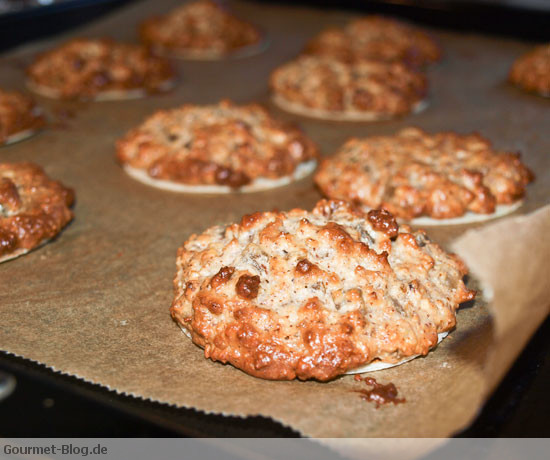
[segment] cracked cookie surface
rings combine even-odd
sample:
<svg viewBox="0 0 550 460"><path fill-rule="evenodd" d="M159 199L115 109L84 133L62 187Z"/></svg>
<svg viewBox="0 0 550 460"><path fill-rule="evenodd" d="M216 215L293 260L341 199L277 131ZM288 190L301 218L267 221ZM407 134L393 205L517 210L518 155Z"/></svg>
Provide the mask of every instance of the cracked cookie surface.
<svg viewBox="0 0 550 460"><path fill-rule="evenodd" d="M201 234L191 236L178 251L175 296L171 309L172 316L204 351L205 357L233 365L254 376L269 379L310 379L327 380L371 362L397 363L407 357L425 354L438 343L438 335L452 329L456 322L455 312L460 303L472 299L475 294L466 288L462 280L467 270L459 258L444 251L421 231L412 232L408 226L399 226L388 211L375 210L364 214L344 202L321 200L311 212L295 209L288 212L257 212L232 225L212 227Z"/></svg>
<svg viewBox="0 0 550 460"><path fill-rule="evenodd" d="M16 91L8 91L0 89L0 145L11 143L29 136L45 126L45 120L41 112L32 99L26 95Z"/></svg>
<svg viewBox="0 0 550 460"><path fill-rule="evenodd" d="M56 236L73 218L70 208L74 201L74 192L57 181L50 179L39 166L31 163L0 163L0 262L5 261L23 254Z"/></svg>
<svg viewBox="0 0 550 460"><path fill-rule="evenodd" d="M142 41L158 52L184 58L221 58L243 49L259 43L262 38L258 28L236 17L227 10L215 2L207 0L202 0L188 3L175 9L166 15L148 19L140 26L140 34Z"/></svg>
<svg viewBox="0 0 550 460"><path fill-rule="evenodd" d="M509 81L515 85L527 91L534 92L550 98L550 43L536 47L516 60L511 69L509 75Z"/></svg>
<svg viewBox="0 0 550 460"><path fill-rule="evenodd" d="M420 28L397 20L375 15L355 19L342 28L333 27L323 30L306 45L305 54L324 56L347 62L352 62L364 59L388 61L398 61L414 65L423 65L438 61L441 57L441 50L437 43L424 31Z"/></svg>
<svg viewBox="0 0 550 460"><path fill-rule="evenodd" d="M149 184L173 185L173 190L190 191L195 187L197 191L225 192L233 190L241 190L246 187L250 190L259 189L286 183L308 173L313 169L318 153L317 147L302 131L295 127L275 120L266 110L257 104L238 105L226 100L216 105L185 105L179 108L156 112L138 127L131 131L117 143L117 158L131 174L138 170L141 175L136 179L145 178L158 181Z"/></svg>
<svg viewBox="0 0 550 460"><path fill-rule="evenodd" d="M285 110L312 117L339 120L370 120L385 119L403 115L420 110L424 105L427 92L427 80L424 74L414 70L398 62L362 61L351 63L341 62L330 58L314 56L301 56L295 60L282 65L273 72L270 79L270 84L273 94L273 101Z"/></svg>
<svg viewBox="0 0 550 460"><path fill-rule="evenodd" d="M431 135L417 128L406 128L392 136L376 136L361 139L355 138L348 140L334 156L324 159L315 176L315 182L328 198L346 200L368 208L384 207L397 217L408 220L424 216L435 219L450 219L463 216L468 212L489 217L496 212L498 205L512 205L521 201L528 183L533 180L532 172L520 161L519 154L495 150L487 139L478 134L461 135L453 132L444 132Z"/></svg>
<svg viewBox="0 0 550 460"><path fill-rule="evenodd" d="M144 47L132 44L116 42L108 38L96 39L77 38L65 43L38 56L27 70L27 84L31 90L46 97L66 99L120 99L140 97L148 93L153 93L169 89L173 86L174 72L169 62L162 58L153 55Z"/></svg>

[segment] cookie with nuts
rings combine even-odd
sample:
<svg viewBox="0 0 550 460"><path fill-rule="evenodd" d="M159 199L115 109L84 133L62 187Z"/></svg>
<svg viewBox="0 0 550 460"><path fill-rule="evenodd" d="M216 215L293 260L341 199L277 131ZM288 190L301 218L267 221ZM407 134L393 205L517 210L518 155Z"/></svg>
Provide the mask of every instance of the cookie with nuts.
<svg viewBox="0 0 550 460"><path fill-rule="evenodd" d="M531 50L520 57L514 62L509 74L509 81L516 86L526 91L533 92L546 97L550 97L550 43L548 44L540 45Z"/></svg>
<svg viewBox="0 0 550 460"><path fill-rule="evenodd" d="M198 235L191 236L178 251L174 301L171 307L172 317L204 352L205 357L232 365L256 377L281 380L302 379L329 380L345 373L360 372L398 364L417 356L426 354L456 325L456 311L461 303L473 299L474 293L466 288L462 279L468 270L457 256L445 252L422 231L413 231L407 226L399 226L391 214L384 210L360 211L344 202L321 200L312 211L297 209L286 212L260 212L244 216L240 222L223 227L213 227Z"/></svg>
<svg viewBox="0 0 550 460"><path fill-rule="evenodd" d="M44 127L46 122L41 110L30 97L22 93L15 91L8 91L0 89L0 145L8 145L22 140L31 136Z"/></svg>
<svg viewBox="0 0 550 460"><path fill-rule="evenodd" d="M148 185L172 191L192 193L207 193L252 192L285 185L311 173L315 167L318 150L315 144L297 127L276 120L262 107L256 104L238 105L225 100L215 105L185 105L175 109L156 112L138 127L132 130L117 143L117 158L126 172L134 178Z"/></svg>
<svg viewBox="0 0 550 460"><path fill-rule="evenodd" d="M424 74L401 63L366 60L348 63L325 57L313 56L301 56L293 61L283 64L272 73L270 80L273 102L283 110L305 116L322 119L341 121L369 121L386 119L418 112L426 106L427 80Z"/></svg>
<svg viewBox="0 0 550 460"><path fill-rule="evenodd" d="M429 34L419 27L391 18L375 15L370 15L352 20L343 27L333 27L323 30L306 45L304 52L306 54L328 57L346 62L353 62L366 59L390 62L402 62L410 65L421 66L438 61L441 57L441 48Z"/></svg>
<svg viewBox="0 0 550 460"><path fill-rule="evenodd" d="M140 35L143 42L158 54L186 59L207 60L213 60L228 57L247 56L262 51L263 45L262 35L257 27L237 17L217 2L209 0L201 0L186 3L163 16L151 17L140 25Z"/></svg>
<svg viewBox="0 0 550 460"><path fill-rule="evenodd" d="M117 42L109 38L95 39L78 38L65 43L38 56L27 70L27 86L39 95L56 99L113 100L138 98L153 93L165 91L173 87L175 75L171 64L165 59L152 55L147 48L138 45Z"/></svg>
<svg viewBox="0 0 550 460"><path fill-rule="evenodd" d="M40 167L31 163L0 163L0 263L20 256L41 245L56 236L73 218L70 208L74 201L74 192L57 181L50 179Z"/></svg>
<svg viewBox="0 0 550 460"><path fill-rule="evenodd" d="M512 212L520 206L528 183L534 179L532 172L521 160L518 153L496 150L489 140L478 134L463 135L452 132L429 134L417 128L406 128L392 136L375 136L361 139L357 138L350 139L332 156L323 161L315 175L315 181L323 194L330 198L347 200L367 209L381 207L388 210L397 217L415 224L427 225L468 223L490 219Z"/></svg>

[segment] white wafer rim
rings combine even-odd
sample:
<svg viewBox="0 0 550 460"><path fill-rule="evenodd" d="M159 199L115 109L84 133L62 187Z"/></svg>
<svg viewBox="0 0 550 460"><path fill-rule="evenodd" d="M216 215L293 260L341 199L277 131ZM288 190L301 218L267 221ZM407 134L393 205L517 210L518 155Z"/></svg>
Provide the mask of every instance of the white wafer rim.
<svg viewBox="0 0 550 460"><path fill-rule="evenodd" d="M163 57L186 60L205 61L212 61L234 59L241 59L257 55L262 53L270 46L270 40L263 38L259 42L249 45L247 45L236 50L228 52L222 52L211 50L180 50L160 45L153 45L152 50L153 54Z"/></svg>
<svg viewBox="0 0 550 460"><path fill-rule="evenodd" d="M38 245L34 247L29 249L25 248L21 248L14 251L8 254L6 254L2 256L0 256L0 263L6 262L14 259L24 255L41 247L45 245L52 240L46 239L38 244Z"/></svg>
<svg viewBox="0 0 550 460"><path fill-rule="evenodd" d="M31 137L41 130L39 129L29 129L21 131L20 131L16 133L9 135L4 142L0 143L0 146L5 146L20 142Z"/></svg>
<svg viewBox="0 0 550 460"><path fill-rule="evenodd" d="M258 178L251 183L236 189L222 185L194 185L182 184L166 180L156 179L149 176L146 171L127 165L123 165L124 171L134 179L146 185L168 191L180 193L209 194L248 193L261 191L284 186L304 178L312 173L316 166L317 160L309 160L309 161L299 164L291 175L282 177L277 179Z"/></svg>
<svg viewBox="0 0 550 460"><path fill-rule="evenodd" d="M23 130L12 134L6 137L6 139L4 142L0 143L0 147L10 145L24 140L31 137L41 131L43 127L33 128ZM35 106L31 111L35 117L39 117L43 115L43 111L41 107Z"/></svg>
<svg viewBox="0 0 550 460"><path fill-rule="evenodd" d="M372 372L382 370L400 365L410 361L416 358L421 355L415 355L403 359L395 363L389 363L381 361L377 361L355 368L344 373L349 375ZM183 333L190 339L193 339L191 334L183 325L179 325ZM447 336L449 332L438 333L438 341L436 345L438 344Z"/></svg>
<svg viewBox="0 0 550 460"><path fill-rule="evenodd" d="M27 249L19 249L11 253L3 255L5 256L0 256L0 263L6 262L21 256L29 252L31 250Z"/></svg>
<svg viewBox="0 0 550 460"><path fill-rule="evenodd" d="M468 212L461 216L453 218L441 219L437 219L429 217L418 217L408 221L406 221L408 224L420 226L434 226L455 225L468 224L490 220L505 216L517 210L523 203L522 199L518 202L511 204L503 204L497 205L494 212L490 214L481 214L472 212Z"/></svg>
<svg viewBox="0 0 550 460"><path fill-rule="evenodd" d="M307 117L333 121L381 121L396 118L402 116L401 114L397 115L370 111L354 111L340 112L314 108L310 108L294 102L289 101L280 94L273 93L271 98L273 103L280 108L288 112ZM427 99L423 99L415 104L409 114L416 114L426 109L429 104Z"/></svg>
<svg viewBox="0 0 550 460"><path fill-rule="evenodd" d="M142 88L135 88L137 89L121 90L112 90L100 92L89 98L84 98L85 100L98 101L106 101L129 100L144 98L152 93ZM26 79L26 86L35 93L41 96L53 99L64 99L59 90L42 85L36 83L30 79ZM160 92L165 92L171 90L175 85L175 79L170 79L161 83L157 89ZM80 99L78 95L76 99Z"/></svg>
<svg viewBox="0 0 550 460"><path fill-rule="evenodd" d="M359 367L348 371L344 374L357 374L362 373L373 372L397 366L403 364L416 358L421 355L415 355L403 359L395 363L389 363L381 361L376 361ZM448 334L448 332L443 332L438 334L438 341L436 345L440 343Z"/></svg>

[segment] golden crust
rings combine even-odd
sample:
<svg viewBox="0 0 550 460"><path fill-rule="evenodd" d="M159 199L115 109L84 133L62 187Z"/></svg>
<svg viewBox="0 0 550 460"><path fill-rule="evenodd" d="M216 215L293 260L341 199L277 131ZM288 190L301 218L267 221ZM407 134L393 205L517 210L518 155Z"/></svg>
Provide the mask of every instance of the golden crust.
<svg viewBox="0 0 550 460"><path fill-rule="evenodd" d="M398 61L414 65L423 65L438 61L441 57L441 51L438 45L428 34L418 27L392 19L374 15L357 19L350 22L343 28L332 27L324 30L311 40L306 46L304 52L306 54L329 57L346 62L352 62L363 59L389 61Z"/></svg>
<svg viewBox="0 0 550 460"><path fill-rule="evenodd" d="M498 204L512 204L524 197L526 185L533 180L533 173L519 160L519 154L495 151L488 140L478 134L462 135L451 132L446 132L430 135L417 128L407 128L392 136L351 139L332 157L324 160L315 175L315 182L326 196L333 199L344 199L369 208L383 207L404 220L426 215L436 219L451 218L461 216L468 211L483 214L492 214Z"/></svg>
<svg viewBox="0 0 550 460"><path fill-rule="evenodd" d="M375 115L381 118L403 115L412 112L427 95L427 80L423 73L415 71L400 63L388 63L377 61L363 61L352 63L346 63L327 58L312 56L302 56L277 68L271 75L270 84L275 96L292 104L314 112L318 110L329 112L334 116L350 114L367 114L371 117Z"/></svg>
<svg viewBox="0 0 550 460"><path fill-rule="evenodd" d="M424 355L437 344L439 334L454 328L456 320L455 312L460 303L472 299L475 294L466 288L462 280L467 271L463 263L454 255L446 253L422 231L413 232L406 226L399 227L391 215L385 211L360 212L343 202L321 200L312 212L297 209L287 212L260 212L243 217L240 223L222 227L212 227L201 234L191 236L178 251L175 295L170 314L191 336L194 343L204 348L205 357L233 365L254 376L269 379L310 379L327 380L375 360L393 363L414 355Z"/></svg>
<svg viewBox="0 0 550 460"><path fill-rule="evenodd" d="M150 177L190 185L222 185L238 189L260 178L275 179L292 175L297 166L318 157L318 150L314 143L297 128L274 120L264 108L255 104L238 106L226 100L216 105L185 105L179 108L156 112L141 125L131 131L122 139L117 142L117 158L120 163L145 171Z"/></svg>
<svg viewBox="0 0 550 460"><path fill-rule="evenodd" d="M125 94L134 93L138 90L145 92L156 92L166 90L167 84L174 79L174 73L170 63L162 58L152 56L146 48L136 45L116 42L110 39L85 39L81 38L72 40L37 57L34 62L27 70L30 88L44 95L57 98L70 98L91 99L100 98L102 94L118 95L118 98L124 98Z"/></svg>
<svg viewBox="0 0 550 460"><path fill-rule="evenodd" d="M184 4L164 16L150 18L140 25L140 36L143 42L154 49L182 56L197 57L203 56L222 57L248 46L258 44L261 39L261 35L256 27L235 17L228 11L215 2L208 0L201 0Z"/></svg>
<svg viewBox="0 0 550 460"><path fill-rule="evenodd" d="M32 99L24 94L14 91L5 91L0 88L0 145L9 142L20 133L37 131L45 125L45 120Z"/></svg>
<svg viewBox="0 0 550 460"><path fill-rule="evenodd" d="M544 44L536 47L516 60L511 69L509 75L509 81L515 85L527 91L535 92L544 96L550 97L550 44Z"/></svg>
<svg viewBox="0 0 550 460"><path fill-rule="evenodd" d="M74 200L74 192L57 181L51 180L38 165L30 163L0 163L0 261L28 251L57 235L65 225L72 220L73 214L69 208Z"/></svg>

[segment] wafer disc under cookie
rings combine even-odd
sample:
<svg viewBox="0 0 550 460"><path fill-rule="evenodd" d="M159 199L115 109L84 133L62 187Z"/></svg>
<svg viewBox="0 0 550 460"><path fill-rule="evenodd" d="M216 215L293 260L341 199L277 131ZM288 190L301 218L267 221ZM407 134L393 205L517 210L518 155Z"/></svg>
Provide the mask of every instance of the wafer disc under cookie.
<svg viewBox="0 0 550 460"><path fill-rule="evenodd" d="M11 135L6 138L5 142L1 143L0 142L0 146L5 145L3 146L14 144L22 141L31 137L41 130L37 129L29 129L22 131L18 132Z"/></svg>
<svg viewBox="0 0 550 460"><path fill-rule="evenodd" d="M154 54L164 57L186 60L209 61L246 58L257 55L264 52L269 46L269 40L264 38L259 42L255 44L245 46L237 50L225 53L209 50L179 50L161 46L159 45L153 47Z"/></svg>
<svg viewBox="0 0 550 460"><path fill-rule="evenodd" d="M152 178L144 171L124 164L123 168L127 174L138 181L150 186L174 192L185 193L224 194L236 192L246 193L255 192L266 190L287 185L292 182L297 181L307 176L312 173L316 166L316 160L311 160L297 166L293 174L276 179L258 178L250 184L244 186L237 189L221 185L190 185Z"/></svg>
<svg viewBox="0 0 550 460"><path fill-rule="evenodd" d="M88 100L101 101L130 100L144 98L152 93L142 88L135 88L137 89L119 90L112 90L100 92L95 95L83 98ZM28 79L26 82L28 88L35 93L41 96L53 99L64 99L59 90L38 84ZM160 92L170 91L175 85L175 80L167 80L160 85L157 89Z"/></svg>
<svg viewBox="0 0 550 460"><path fill-rule="evenodd" d="M8 135L3 142L0 142L0 147L9 145L17 143L29 138L41 131L44 127L45 124L43 110L39 106L34 106L31 111L32 115L39 124L29 128L28 128Z"/></svg>
<svg viewBox="0 0 550 460"><path fill-rule="evenodd" d="M0 263L7 262L7 261L15 259L39 248L47 244L50 240L49 239L40 243L40 244L33 248L28 249L26 248L21 248L14 251L8 254L6 254L2 256L0 256Z"/></svg>
<svg viewBox="0 0 550 460"><path fill-rule="evenodd" d="M468 212L461 216L455 218L441 219L437 219L429 217L417 217L407 222L414 225L429 226L456 225L476 223L498 218L499 218L512 213L518 209L523 204L523 200L513 204L502 204L496 206L495 212L488 214L483 214Z"/></svg>
<svg viewBox="0 0 550 460"><path fill-rule="evenodd" d="M389 363L380 361L376 361L346 372L346 374L355 374L372 372L389 368L397 366L403 364L412 360L418 357L419 355L414 355L401 360L395 363ZM438 345L448 334L448 332L438 333Z"/></svg>
<svg viewBox="0 0 550 460"><path fill-rule="evenodd" d="M399 116L386 113L367 111L339 112L313 108L308 107L289 101L278 94L273 94L272 99L273 103L282 109L288 112L307 117L326 120L339 121L380 121L395 118ZM428 105L428 100L423 100L416 103L413 107L411 113L418 113L424 110Z"/></svg>

